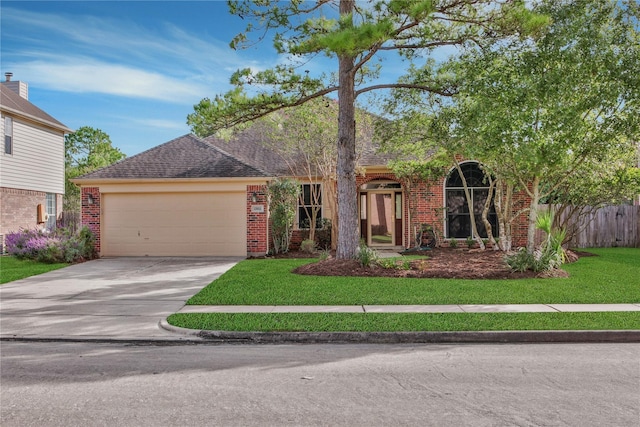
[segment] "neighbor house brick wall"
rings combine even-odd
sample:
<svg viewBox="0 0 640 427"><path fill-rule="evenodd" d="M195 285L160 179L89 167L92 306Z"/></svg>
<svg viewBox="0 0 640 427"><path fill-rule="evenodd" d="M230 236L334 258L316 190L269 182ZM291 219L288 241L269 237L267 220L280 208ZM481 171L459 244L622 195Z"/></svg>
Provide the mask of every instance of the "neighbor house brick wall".
<svg viewBox="0 0 640 427"><path fill-rule="evenodd" d="M44 226L37 223L37 205L42 203L46 208L46 192L9 188L3 186L0 190L0 235L2 235L0 242L2 248L4 248L4 236L11 232L16 232L22 229L32 229ZM57 213L60 213L62 206L62 195L57 195Z"/></svg>
<svg viewBox="0 0 640 427"><path fill-rule="evenodd" d="M81 193L82 215L82 225L87 227L94 233L96 240L96 250L100 253L101 245L101 235L100 231L101 227L100 220L100 211L101 201L100 192L98 187L83 187Z"/></svg>
<svg viewBox="0 0 640 427"><path fill-rule="evenodd" d="M246 240L248 256L258 256L266 254L268 250L268 210L266 192L266 185L248 185L246 192L246 200L247 232ZM253 202L254 193L257 198L257 202Z"/></svg>

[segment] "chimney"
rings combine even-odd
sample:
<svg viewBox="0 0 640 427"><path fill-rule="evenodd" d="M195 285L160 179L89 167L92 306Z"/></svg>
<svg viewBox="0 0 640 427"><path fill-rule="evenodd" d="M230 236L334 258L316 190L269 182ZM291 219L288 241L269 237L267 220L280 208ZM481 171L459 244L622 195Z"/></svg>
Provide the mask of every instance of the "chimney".
<svg viewBox="0 0 640 427"><path fill-rule="evenodd" d="M9 89L13 91L28 101L28 85L26 82L16 81L12 81L13 73L11 72L6 72L5 75L6 81L2 83Z"/></svg>

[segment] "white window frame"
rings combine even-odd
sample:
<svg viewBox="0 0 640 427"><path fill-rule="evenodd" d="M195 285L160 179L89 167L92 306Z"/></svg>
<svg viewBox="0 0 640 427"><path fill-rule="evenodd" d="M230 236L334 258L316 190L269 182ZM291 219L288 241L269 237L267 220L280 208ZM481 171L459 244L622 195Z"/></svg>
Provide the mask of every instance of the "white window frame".
<svg viewBox="0 0 640 427"><path fill-rule="evenodd" d="M13 120L10 116L5 116L4 121L4 146L3 151L5 155L13 155Z"/></svg>
<svg viewBox="0 0 640 427"><path fill-rule="evenodd" d="M57 195L54 193L46 193L46 211L49 216L45 226L46 230L53 230L56 228L57 220Z"/></svg>

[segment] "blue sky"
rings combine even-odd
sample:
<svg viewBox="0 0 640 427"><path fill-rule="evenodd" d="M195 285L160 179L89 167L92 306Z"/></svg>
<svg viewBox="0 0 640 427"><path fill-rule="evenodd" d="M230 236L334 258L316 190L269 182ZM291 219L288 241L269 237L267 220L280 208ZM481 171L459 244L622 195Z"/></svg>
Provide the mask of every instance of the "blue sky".
<svg viewBox="0 0 640 427"><path fill-rule="evenodd" d="M247 50L234 51L229 46L230 39L245 29L246 21L229 14L225 1L16 1L0 0L1 30L0 38L1 80L6 72L13 72L13 79L29 83L29 100L74 130L82 126L98 128L110 135L113 144L129 156L136 154L189 132L186 117L201 99L229 91L229 76L239 68L267 69L288 59L277 56L269 39ZM399 61L385 61L381 78L385 81L394 81L405 69ZM333 60L323 57L303 67L315 73L334 70L338 64Z"/></svg>
<svg viewBox="0 0 640 427"><path fill-rule="evenodd" d="M74 130L84 125L98 128L109 134L114 145L130 156L189 132L185 117L203 97L212 97L229 89L228 78L234 70L248 66L259 69L271 67L280 60L268 42L248 50L234 51L227 46L232 37L244 29L246 22L229 14L224 1L66 1L1 1L1 78L7 72L13 72L13 79L29 83L29 100Z"/></svg>

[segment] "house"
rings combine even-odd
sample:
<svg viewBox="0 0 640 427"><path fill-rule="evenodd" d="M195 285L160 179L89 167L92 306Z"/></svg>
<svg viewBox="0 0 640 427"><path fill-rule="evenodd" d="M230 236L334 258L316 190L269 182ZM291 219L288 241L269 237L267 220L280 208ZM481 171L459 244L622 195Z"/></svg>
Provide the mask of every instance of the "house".
<svg viewBox="0 0 640 427"><path fill-rule="evenodd" d="M269 249L268 209L265 190L267 183L277 177L290 176L291 162L265 147L261 140L266 137L258 126L252 126L227 141L214 137L201 138L188 134L73 180L82 190L82 220L97 236L99 253L103 256L147 256L264 255ZM369 143L360 157L361 173L357 176L358 196L360 234L369 246L380 248L407 248L415 246L414 229L416 224L431 223L444 239L466 239L470 234L470 217L459 176L453 165L444 181L414 184L409 193L388 167L389 155L379 155ZM463 162L462 167L470 187L474 206L478 209L489 192L476 162ZM304 205L312 203L307 195L310 185L323 185L301 179L303 194L298 209L294 245L302 241L305 224ZM522 227L515 227L514 243L523 244L526 239L526 223L524 217ZM322 196L320 214L323 218L331 218L330 206ZM495 213L489 219L495 223Z"/></svg>
<svg viewBox="0 0 640 427"><path fill-rule="evenodd" d="M6 81L0 84L0 131L4 137L0 159L0 246L4 248L4 236L8 233L24 228L31 229L38 227L55 228L57 216L62 212L62 199L64 192L65 151L64 135L73 131L28 100L28 85L24 82L11 80L12 73L5 73Z"/></svg>

